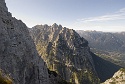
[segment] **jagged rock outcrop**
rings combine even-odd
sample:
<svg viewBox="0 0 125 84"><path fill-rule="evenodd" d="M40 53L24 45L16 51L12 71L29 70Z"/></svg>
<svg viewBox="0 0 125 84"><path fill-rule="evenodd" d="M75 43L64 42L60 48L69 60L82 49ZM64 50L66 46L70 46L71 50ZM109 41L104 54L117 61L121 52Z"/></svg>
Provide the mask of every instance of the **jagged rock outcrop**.
<svg viewBox="0 0 125 84"><path fill-rule="evenodd" d="M113 77L107 80L103 83L100 84L125 84L125 69L122 68L114 74Z"/></svg>
<svg viewBox="0 0 125 84"><path fill-rule="evenodd" d="M36 45L36 49L37 47L38 52L42 57L47 64L48 68L53 71L55 71L64 78L64 79L73 83L80 84L98 84L99 82L94 66L92 57L91 56L90 51L89 49L87 40L84 40L86 39L80 37L78 33L77 33L72 29L68 29L65 27L60 26L62 25L57 25L55 22L52 26L44 25L39 25L32 27L34 28L29 29L31 35L34 40L34 41Z"/></svg>
<svg viewBox="0 0 125 84"><path fill-rule="evenodd" d="M17 20L17 19L12 17L11 14L12 13L9 13L5 3L5 0L0 0L0 69L1 69L12 78L14 84L50 84L48 70L46 66L46 65L38 54L35 47L34 43L29 34L28 28L26 26L21 20Z"/></svg>

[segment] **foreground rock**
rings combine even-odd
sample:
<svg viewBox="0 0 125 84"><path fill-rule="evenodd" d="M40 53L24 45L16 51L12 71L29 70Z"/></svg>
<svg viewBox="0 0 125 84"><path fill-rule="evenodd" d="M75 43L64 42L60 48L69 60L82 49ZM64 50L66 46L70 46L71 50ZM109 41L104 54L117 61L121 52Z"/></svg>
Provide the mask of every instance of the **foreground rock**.
<svg viewBox="0 0 125 84"><path fill-rule="evenodd" d="M97 77L93 62L88 45L88 43L85 39L80 37L74 30L65 28L60 25L57 25L56 23L51 26L45 25L38 25L30 29L29 30L32 37L33 38L37 48L38 52L42 57L47 64L48 68L51 70L55 71L64 78L64 79L73 83L80 84L98 84L99 82L98 77Z"/></svg>
<svg viewBox="0 0 125 84"><path fill-rule="evenodd" d="M49 78L48 70L45 64L41 58L38 54L37 52L33 41L29 35L28 29L25 24L21 21L16 19L11 16L11 13L9 13L5 3L5 0L0 0L0 69L1 69L12 78L14 84L52 84L49 82L51 82Z"/></svg>

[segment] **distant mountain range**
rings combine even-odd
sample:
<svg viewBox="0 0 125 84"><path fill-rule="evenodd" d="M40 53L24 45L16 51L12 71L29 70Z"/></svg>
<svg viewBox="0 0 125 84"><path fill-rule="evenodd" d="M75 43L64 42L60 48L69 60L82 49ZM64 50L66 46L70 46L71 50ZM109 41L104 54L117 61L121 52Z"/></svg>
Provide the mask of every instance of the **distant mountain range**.
<svg viewBox="0 0 125 84"><path fill-rule="evenodd" d="M125 60L124 62L125 58L125 51L124 53L125 49L125 32L117 33L102 32L94 31L88 31L78 30L77 32L79 33L81 37L83 37L88 40L89 44L90 47L93 52L103 58L114 63L119 65L123 67L125 67Z"/></svg>
<svg viewBox="0 0 125 84"><path fill-rule="evenodd" d="M85 31L79 30L76 32L80 33L78 34L88 40L90 45L88 45L92 48L96 48L100 50L102 50L114 52L114 51L118 52L125 53L124 50L125 52L125 32L117 33L102 32L94 31Z"/></svg>

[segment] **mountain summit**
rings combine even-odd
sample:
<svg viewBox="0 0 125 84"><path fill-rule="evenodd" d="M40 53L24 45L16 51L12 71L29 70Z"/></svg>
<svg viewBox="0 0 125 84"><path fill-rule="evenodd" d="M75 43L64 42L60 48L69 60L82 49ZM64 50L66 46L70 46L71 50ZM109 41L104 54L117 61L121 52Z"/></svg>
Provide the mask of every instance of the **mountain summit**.
<svg viewBox="0 0 125 84"><path fill-rule="evenodd" d="M90 52L88 45L88 41L83 38L80 37L78 33L76 33L73 29L69 29L65 27L60 26L62 25L57 25L55 22L52 26L44 25L39 25L32 27L34 28L29 29L31 35L34 40L34 41L36 45L36 49L37 47L38 52L42 57L47 64L47 67L51 70L55 71L60 75L66 80L73 83L80 84L98 84L99 81L95 70L93 60L91 55Z"/></svg>

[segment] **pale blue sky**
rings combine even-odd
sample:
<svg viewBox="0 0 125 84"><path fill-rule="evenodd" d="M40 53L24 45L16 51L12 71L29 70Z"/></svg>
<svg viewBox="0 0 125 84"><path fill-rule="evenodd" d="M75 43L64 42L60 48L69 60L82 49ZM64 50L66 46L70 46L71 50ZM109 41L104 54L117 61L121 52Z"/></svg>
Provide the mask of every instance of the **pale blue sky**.
<svg viewBox="0 0 125 84"><path fill-rule="evenodd" d="M125 0L5 0L7 4L7 6L12 15L18 19L21 19L28 27L32 27L38 24L46 24L51 25L54 23L60 24L63 26L77 30L88 30L107 31L119 31L125 31Z"/></svg>

